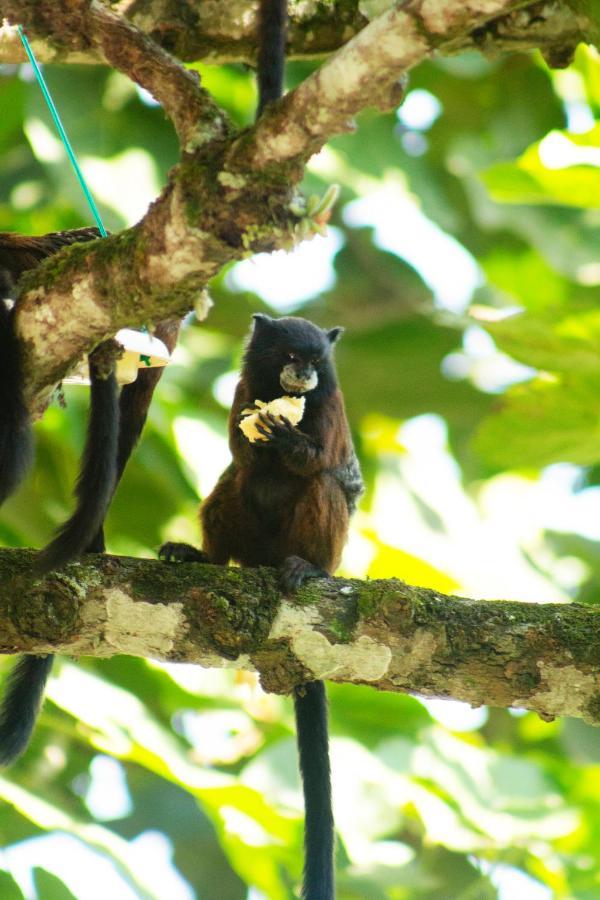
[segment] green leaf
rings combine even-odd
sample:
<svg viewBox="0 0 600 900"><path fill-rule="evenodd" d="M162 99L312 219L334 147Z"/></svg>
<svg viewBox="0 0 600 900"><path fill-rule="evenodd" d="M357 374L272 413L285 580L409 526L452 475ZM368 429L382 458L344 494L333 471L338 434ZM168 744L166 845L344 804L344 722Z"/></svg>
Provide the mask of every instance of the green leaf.
<svg viewBox="0 0 600 900"><path fill-rule="evenodd" d="M494 752L448 733L438 726L434 726L420 737L420 750L411 757L411 772L438 788L438 797L418 797L425 815L430 816L437 806L442 814L443 805L447 807L443 814L449 822L454 815L460 832L445 835L442 840L448 847L463 848L471 831L472 847L485 846L488 836L498 846L513 846L517 841L569 834L577 822L577 813L560 802L558 794L541 767L530 761ZM379 757L394 769L404 770L397 740L383 742L378 753Z"/></svg>
<svg viewBox="0 0 600 900"><path fill-rule="evenodd" d="M12 875L5 871L0 871L0 895L3 900L26 900L20 888L13 878Z"/></svg>
<svg viewBox="0 0 600 900"><path fill-rule="evenodd" d="M546 315L522 313L494 322L486 323L486 329L493 337L499 348L525 365L551 372L577 373L586 376L600 374L600 310L594 310L553 318L550 309Z"/></svg>
<svg viewBox="0 0 600 900"><path fill-rule="evenodd" d="M524 469L543 466L562 461L567 461L582 465L590 465L600 460L600 421L598 401L599 386L597 381L574 377L563 380L539 378L525 385L516 386L509 390L501 402L499 411L483 421L474 439L474 449L493 466Z"/></svg>
<svg viewBox="0 0 600 900"><path fill-rule="evenodd" d="M33 876L35 884L39 897L45 900L77 900L77 899L58 876L42 868L35 867L33 871Z"/></svg>
<svg viewBox="0 0 600 900"><path fill-rule="evenodd" d="M108 856L117 867L122 877L138 891L139 896L145 900L158 900L158 895L148 880L138 856L128 843L106 828L77 819L46 800L36 796L31 792L0 776L0 796L17 811L43 829L48 830L58 829L71 834L88 844L91 848Z"/></svg>
<svg viewBox="0 0 600 900"><path fill-rule="evenodd" d="M554 132L543 140L554 139L552 146L560 143L563 150L565 162L561 168L557 162L551 169L544 161L543 147L550 144L537 143L528 148L516 162L501 162L490 167L480 175L493 198L501 202L533 204L537 203L558 204L586 209L600 207L600 179L598 169L600 162L600 124L585 134L573 135L569 132ZM594 148L597 152L597 164L576 163L578 157L575 147ZM576 164L569 164L569 147L574 151L570 154Z"/></svg>
<svg viewBox="0 0 600 900"><path fill-rule="evenodd" d="M587 101L597 115L600 110L600 53L592 46L581 43L577 49L574 60L573 69L579 73L583 79ZM600 21L600 3L597 3L596 21Z"/></svg>
<svg viewBox="0 0 600 900"><path fill-rule="evenodd" d="M584 208L595 208L600 206L600 188L598 171L590 166L571 166L566 169L550 171L540 166L537 170L532 167L525 169L511 163L500 163L490 168L481 177L494 199L501 202L534 204L538 203L559 204Z"/></svg>
<svg viewBox="0 0 600 900"><path fill-rule="evenodd" d="M564 314L561 306L572 312L597 309L597 289L585 287L567 278L549 264L540 253L531 248L524 249L520 252L497 248L480 261L490 284L507 296L503 302L516 302L534 313L547 310L549 316Z"/></svg>
<svg viewBox="0 0 600 900"><path fill-rule="evenodd" d="M373 579L397 577L410 584L428 587L434 590L450 594L456 591L460 586L457 582L440 570L422 559L399 548L388 545L378 540L375 534L371 534L371 538L377 550L369 566L367 577Z"/></svg>

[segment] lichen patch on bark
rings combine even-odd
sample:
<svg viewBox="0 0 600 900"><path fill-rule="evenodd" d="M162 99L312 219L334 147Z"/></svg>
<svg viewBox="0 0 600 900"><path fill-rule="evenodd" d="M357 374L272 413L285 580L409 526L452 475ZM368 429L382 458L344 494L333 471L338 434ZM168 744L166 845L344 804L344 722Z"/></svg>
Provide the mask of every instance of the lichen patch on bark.
<svg viewBox="0 0 600 900"><path fill-rule="evenodd" d="M331 643L319 630L309 630L308 625L317 626L323 621L315 608L310 606L295 606L284 600L269 635L270 640L287 639L292 651L305 668L317 678L338 678L346 680L365 681L373 681L382 678L387 672L392 656L391 649L365 634L348 643Z"/></svg>
<svg viewBox="0 0 600 900"><path fill-rule="evenodd" d="M183 606L179 603L163 604L155 604L138 601L133 602L129 596L118 589L114 588L106 592L107 619L104 631L106 641L114 646L116 652L148 657L168 655L184 628Z"/></svg>
<svg viewBox="0 0 600 900"><path fill-rule="evenodd" d="M417 629L410 638L396 638L398 649L394 654L393 674L390 680L395 684L402 684L404 679L420 668L430 663L432 657L439 646L439 642L431 632L424 629Z"/></svg>
<svg viewBox="0 0 600 900"><path fill-rule="evenodd" d="M307 657L320 663L320 671L315 671L315 663L311 663L314 674L320 678L340 679L345 681L368 682L379 680L386 675L392 658L392 653L390 648L363 634L357 640L347 644L330 644L328 640L315 631L310 638L323 638L320 644L313 640L305 642L305 637L294 642L293 647L299 656L304 655L303 661L306 666Z"/></svg>
<svg viewBox="0 0 600 900"><path fill-rule="evenodd" d="M524 705L544 710L551 715L568 715L586 718L585 711L590 695L600 690L600 682L597 676L584 673L578 667L571 665L563 666L550 664L540 660L538 665L542 678L547 690L531 694ZM515 706L519 706L519 700L515 699Z"/></svg>

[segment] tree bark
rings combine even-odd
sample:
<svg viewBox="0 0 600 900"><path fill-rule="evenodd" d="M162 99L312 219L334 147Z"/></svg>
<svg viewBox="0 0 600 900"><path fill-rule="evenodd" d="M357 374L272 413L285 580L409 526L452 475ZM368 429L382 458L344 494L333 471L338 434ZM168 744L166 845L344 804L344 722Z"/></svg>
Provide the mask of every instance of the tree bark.
<svg viewBox="0 0 600 900"><path fill-rule="evenodd" d="M241 62L252 65L256 63L256 0L231 0L227 3L192 0L121 0L110 5L115 13L141 30L165 50L186 62L201 61L208 64ZM567 46L574 47L581 41L594 42L598 37L598 23L589 4L565 2L540 2L521 2L514 14L499 17L489 28L488 37L476 32L467 38L469 46L491 53L539 48L543 50ZM318 57L334 52L368 24L367 5L357 0L335 0L329 3L290 4L290 22L288 32L288 57L304 59ZM60 33L55 35L51 19L56 17L56 4L43 4L36 0L37 10L27 23L40 61L47 63L76 63L95 64L108 62L101 48L86 41L84 35L66 40ZM26 60L22 45L14 29L8 27L0 30L0 63L18 63ZM5 3L0 2L0 15L7 15ZM23 10L33 5L22 0L20 5Z"/></svg>
<svg viewBox="0 0 600 900"><path fill-rule="evenodd" d="M545 718L561 715L579 717L593 724L600 724L600 610L572 604L546 604L476 600L447 596L394 579L365 582L341 578L312 581L291 598L280 595L274 570L225 568L198 564L175 564L110 556L93 556L39 581L31 580L32 551L3 549L0 553L0 652L58 653L63 655L105 657L118 653L218 667L225 666L257 671L266 690L283 694L305 680L318 679L370 685L378 689L460 700L472 704L531 709Z"/></svg>

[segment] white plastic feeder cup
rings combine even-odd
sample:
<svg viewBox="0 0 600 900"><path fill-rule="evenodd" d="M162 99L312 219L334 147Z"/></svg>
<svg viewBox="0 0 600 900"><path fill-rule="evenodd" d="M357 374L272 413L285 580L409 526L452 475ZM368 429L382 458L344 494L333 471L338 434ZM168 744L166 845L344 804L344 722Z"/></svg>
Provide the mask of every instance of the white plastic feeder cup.
<svg viewBox="0 0 600 900"><path fill-rule="evenodd" d="M170 357L169 351L163 342L147 333L132 329L125 328L120 330L115 336L115 340L124 347L124 354L117 360L116 371L116 377L119 384L127 384L135 381L139 369L164 366L168 364ZM63 379L64 384L90 385L87 360L83 359L72 373Z"/></svg>

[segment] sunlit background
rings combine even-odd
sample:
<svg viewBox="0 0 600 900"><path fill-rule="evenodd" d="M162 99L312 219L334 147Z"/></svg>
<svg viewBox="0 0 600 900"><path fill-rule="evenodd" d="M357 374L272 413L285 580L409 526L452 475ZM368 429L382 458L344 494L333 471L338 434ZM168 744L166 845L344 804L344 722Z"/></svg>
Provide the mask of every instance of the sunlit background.
<svg viewBox="0 0 600 900"><path fill-rule="evenodd" d="M551 73L536 54L488 62L473 55L427 63L413 73L409 91L397 115L364 114L356 134L336 139L310 162L304 192L321 195L333 181L342 191L329 231L289 252L258 256L228 268L210 287L215 305L206 323L191 321L158 390L145 438L123 482L108 523L109 551L150 557L165 538L200 543L195 510L229 460L225 424L251 312L299 313L327 326L345 325L338 366L368 489L354 521L341 572L361 578L392 577L470 597L545 602L597 602L600 571L599 413L600 57L581 47L571 68ZM295 763L292 710L287 699L264 694L252 674L120 658L110 660L60 661L33 745L26 758L0 778L1 896L12 897L260 900L292 897L301 870L302 806ZM532 714L385 694L338 684L330 689L335 812L339 835L339 899L536 900L599 897L600 753L596 731L579 721L543 722ZM97 69L55 67L46 72L84 171L111 231L136 223L158 192L178 152L170 127L151 99L117 74ZM36 233L88 224L89 216L27 67L0 67L1 142L0 229ZM67 513L85 426L85 390L68 388L66 409L54 404L37 428L37 466L29 482L0 512L0 538L8 546L40 546ZM233 66L210 70L198 66L206 85L240 125L251 121L255 92L251 75ZM309 65L290 65L290 87L310 70Z"/></svg>

